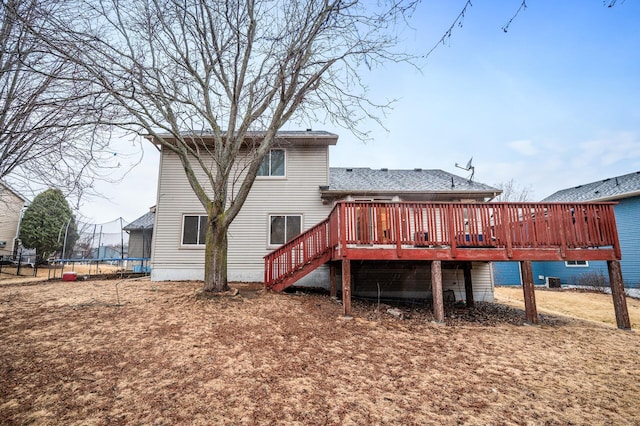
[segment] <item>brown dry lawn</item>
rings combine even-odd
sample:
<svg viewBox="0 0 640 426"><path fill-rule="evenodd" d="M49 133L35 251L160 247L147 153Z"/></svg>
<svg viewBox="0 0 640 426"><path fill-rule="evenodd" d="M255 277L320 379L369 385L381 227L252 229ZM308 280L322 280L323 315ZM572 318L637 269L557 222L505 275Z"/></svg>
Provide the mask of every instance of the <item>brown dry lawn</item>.
<svg viewBox="0 0 640 426"><path fill-rule="evenodd" d="M341 319L341 305L322 294L278 294L262 291L258 285L239 285L239 296L207 299L198 297L199 282L154 283L139 281L0 283L0 424L63 424L67 425L140 424L305 424L350 425L379 424L533 424L640 424L640 340L638 334L595 323L543 314L540 327L522 325L523 311L500 304L481 304L473 311L447 309L447 326L434 324L428 307L400 307L406 314L403 320L386 314L386 307L354 301L354 319Z"/></svg>
<svg viewBox="0 0 640 426"><path fill-rule="evenodd" d="M563 315L616 326L615 312L613 306L612 296L608 294L572 289L542 289L536 288L535 292L536 302L538 312L559 315ZM495 298L497 302L524 309L523 291L521 287L495 287ZM638 330L640 329L640 300L627 297L627 305L632 328Z"/></svg>
<svg viewBox="0 0 640 426"><path fill-rule="evenodd" d="M36 269L26 266L21 267L20 275L17 275L17 269L15 266L3 265L0 271L0 285L5 283L14 282L39 281L56 278L61 278L63 272L75 271L80 276L93 276L99 274L110 274L120 272L120 267L116 265L112 265L102 263L98 264L81 264L65 265L64 270L60 265L52 266L41 266Z"/></svg>

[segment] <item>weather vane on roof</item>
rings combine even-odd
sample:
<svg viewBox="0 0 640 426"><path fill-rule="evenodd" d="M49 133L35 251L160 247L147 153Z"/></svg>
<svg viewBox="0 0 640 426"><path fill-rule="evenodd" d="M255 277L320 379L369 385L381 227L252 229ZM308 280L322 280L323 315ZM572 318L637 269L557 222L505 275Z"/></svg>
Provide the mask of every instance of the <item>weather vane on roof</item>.
<svg viewBox="0 0 640 426"><path fill-rule="evenodd" d="M475 168L472 164L473 157L471 157L469 161L467 163L465 167L460 166L458 163L454 163L456 167L467 171L471 171L471 173L469 177L468 178L469 182L472 182L474 177L475 169Z"/></svg>

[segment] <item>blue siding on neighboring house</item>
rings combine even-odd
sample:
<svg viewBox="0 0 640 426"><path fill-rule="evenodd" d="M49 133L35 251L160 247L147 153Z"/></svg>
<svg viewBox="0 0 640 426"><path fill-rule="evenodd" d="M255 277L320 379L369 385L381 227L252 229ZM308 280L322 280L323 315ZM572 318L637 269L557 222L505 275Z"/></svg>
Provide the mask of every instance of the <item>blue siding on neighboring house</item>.
<svg viewBox="0 0 640 426"><path fill-rule="evenodd" d="M560 278L562 284L578 285L581 284L578 279L579 276L586 273L593 274L597 274L602 273L604 277L608 279L608 271L606 261L588 261L588 267L580 266L566 266L564 262L535 262L535 266L539 267L539 275L543 275L546 277L551 277Z"/></svg>
<svg viewBox="0 0 640 426"><path fill-rule="evenodd" d="M495 285L521 285L521 274L519 262L494 262L492 263ZM533 262L532 267L533 276L535 285L541 285L546 283L545 277L549 275L545 274L545 270L543 262Z"/></svg>
<svg viewBox="0 0 640 426"><path fill-rule="evenodd" d="M626 287L640 288L640 196L620 200L614 208L622 256L621 264L622 274ZM534 284L544 284L546 280L538 278L539 276L560 278L562 284L577 284L580 275L587 273L592 274L602 274L608 281L608 273L606 261L590 261L588 267L566 266L564 262L533 262L533 269ZM518 262L493 262L495 285L521 285Z"/></svg>
<svg viewBox="0 0 640 426"><path fill-rule="evenodd" d="M533 262L532 267L532 273L535 285L544 285L546 282L546 277L551 275L547 275L545 271L543 262Z"/></svg>
<svg viewBox="0 0 640 426"><path fill-rule="evenodd" d="M625 286L629 287L640 288L640 195L622 200L615 207L616 219L622 255L621 266Z"/></svg>
<svg viewBox="0 0 640 426"><path fill-rule="evenodd" d="M497 285L521 285L521 277L520 273L519 262L494 262L492 263L494 278L494 283Z"/></svg>

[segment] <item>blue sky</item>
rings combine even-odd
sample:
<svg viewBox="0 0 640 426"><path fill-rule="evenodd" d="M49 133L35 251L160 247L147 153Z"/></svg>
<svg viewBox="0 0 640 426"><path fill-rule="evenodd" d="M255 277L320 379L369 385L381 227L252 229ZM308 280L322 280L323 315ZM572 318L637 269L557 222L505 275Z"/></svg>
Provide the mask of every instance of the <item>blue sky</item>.
<svg viewBox="0 0 640 426"><path fill-rule="evenodd" d="M386 131L372 122L367 124L373 140L364 144L345 130L321 123L312 123L314 130L328 130L340 134L339 144L330 151L331 166L443 169L466 177L468 173L455 167L455 163L464 164L472 157L477 181L492 185L514 179L518 185L532 187L534 200L539 200L560 189L640 170L640 1L620 0L610 9L600 0L527 0L527 8L518 15L506 33L501 29L519 8L520 0L475 0L467 10L462 27L455 27L450 38L421 63L420 71L405 65L388 66L364 76L375 100L397 99L394 108L384 120ZM84 202L80 213L96 221L107 221L119 216L132 221L155 203L158 157L153 147L145 145L145 158L119 185L100 185L107 198ZM403 37L406 48L414 53L426 53L443 35L465 4L464 0L423 1Z"/></svg>

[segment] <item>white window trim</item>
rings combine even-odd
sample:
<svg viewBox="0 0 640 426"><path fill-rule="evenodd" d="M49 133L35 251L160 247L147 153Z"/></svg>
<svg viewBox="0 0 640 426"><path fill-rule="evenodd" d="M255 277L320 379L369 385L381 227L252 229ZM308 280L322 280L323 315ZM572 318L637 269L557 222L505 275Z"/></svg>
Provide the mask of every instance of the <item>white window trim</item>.
<svg viewBox="0 0 640 426"><path fill-rule="evenodd" d="M257 175L255 180L282 180L287 178L287 174L288 170L287 163L288 154L286 148L272 148L267 155L268 155L270 159L271 152L275 150L279 150L284 152L284 175L280 176L268 175ZM271 167L269 167L269 172L271 172Z"/></svg>
<svg viewBox="0 0 640 426"><path fill-rule="evenodd" d="M584 268L589 267L589 262L587 261L583 261L586 263L582 264L570 264L569 261L565 261L565 267L572 268ZM583 262L581 261L574 261L577 262Z"/></svg>
<svg viewBox="0 0 640 426"><path fill-rule="evenodd" d="M270 239L271 237L271 218L275 216L296 216L300 217L300 233L303 233L305 231L304 224L304 215L300 213L271 213L267 215L267 224L266 228L267 234L267 249L274 249L283 246L288 242L281 244L272 244ZM285 230L285 239L286 237L286 228Z"/></svg>
<svg viewBox="0 0 640 426"><path fill-rule="evenodd" d="M197 216L199 217L208 215L205 213L183 213L181 221L181 230L179 238L180 240L180 249L196 249L201 250L205 248L206 244L202 243L203 244L184 244L183 239L184 241L184 235L185 217L190 216ZM200 218L197 223L200 224ZM199 236L199 231L198 234Z"/></svg>

